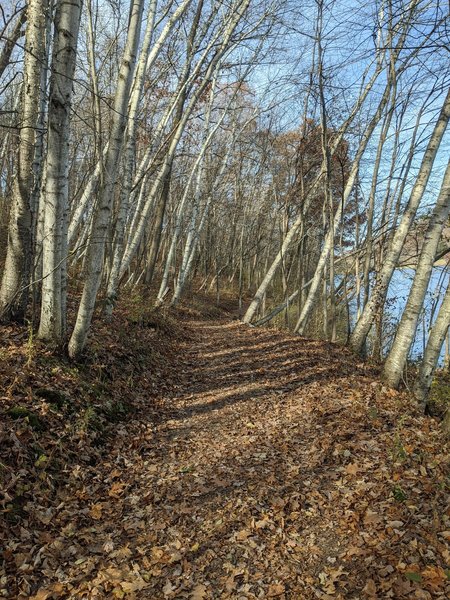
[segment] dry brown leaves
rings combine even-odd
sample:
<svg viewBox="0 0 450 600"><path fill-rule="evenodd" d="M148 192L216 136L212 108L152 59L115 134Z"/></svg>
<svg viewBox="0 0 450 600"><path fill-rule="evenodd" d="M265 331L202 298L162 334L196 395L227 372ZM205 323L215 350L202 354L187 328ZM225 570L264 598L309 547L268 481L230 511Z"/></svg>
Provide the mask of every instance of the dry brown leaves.
<svg viewBox="0 0 450 600"><path fill-rule="evenodd" d="M137 324L120 339L101 329L94 345L98 354L84 373L94 374L87 385L103 384L103 392L131 401L133 412L99 429L78 427L81 416L89 407L86 395L72 417L63 406L59 414L45 401L37 405L33 387L50 386L49 369L58 369L51 384L73 397L81 378L56 362L48 368L15 355L16 373L7 380L4 403L20 400L52 425L38 432L24 419L8 420L2 433L3 528L3 572L0 579L0 597L42 600L59 598L222 599L445 599L449 592L448 457L437 422L421 416L405 395L391 392L376 381L376 373L339 347L302 339L269 330L255 330L221 319L203 320L194 312L188 319L185 312L182 337L155 336L154 329ZM150 344L160 357L150 365L143 364ZM27 340L10 340L10 348L24 348ZM100 349L100 335L107 337L106 349Z"/></svg>

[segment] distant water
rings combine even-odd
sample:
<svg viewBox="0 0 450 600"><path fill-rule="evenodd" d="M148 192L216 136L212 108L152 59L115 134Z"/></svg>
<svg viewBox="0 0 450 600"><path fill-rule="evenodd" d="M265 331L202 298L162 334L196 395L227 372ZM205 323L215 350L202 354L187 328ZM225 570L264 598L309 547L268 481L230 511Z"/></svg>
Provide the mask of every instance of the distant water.
<svg viewBox="0 0 450 600"><path fill-rule="evenodd" d="M410 359L415 360L423 356L424 347L426 343L429 330L436 317L448 284L450 275L448 268L442 267L435 267L433 270L424 305L413 345L410 352ZM412 268L404 268L395 270L389 289L387 302L386 319L386 344L385 351L388 350L392 341L394 332L406 304L409 293L415 272ZM441 362L444 355L444 347L441 352Z"/></svg>
<svg viewBox="0 0 450 600"><path fill-rule="evenodd" d="M448 284L450 276L450 270L445 267L435 267L433 270L415 337L410 352L409 360L420 360L423 354L430 328L436 317ZM395 271L390 284L384 316L384 326L383 349L385 356L390 348L393 341L398 324L406 304L415 272L412 268L402 268ZM350 308L354 321L356 316L356 300L353 300ZM445 351L445 343L441 351L440 364L442 364Z"/></svg>

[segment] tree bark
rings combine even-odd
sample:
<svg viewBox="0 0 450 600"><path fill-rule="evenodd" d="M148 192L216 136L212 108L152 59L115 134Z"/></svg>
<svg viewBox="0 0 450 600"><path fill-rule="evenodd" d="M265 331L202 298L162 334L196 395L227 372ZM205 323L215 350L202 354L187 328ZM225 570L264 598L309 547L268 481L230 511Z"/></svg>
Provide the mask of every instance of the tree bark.
<svg viewBox="0 0 450 600"><path fill-rule="evenodd" d="M284 239L281 248L266 273L256 293L243 318L243 322L249 324L252 320L258 308L284 257L289 250L296 237L303 220L303 214L306 214L313 194L321 183L322 179L326 172L326 166L323 162L319 173L315 178L306 194L304 201L304 206L301 213L291 226ZM329 150L330 158L332 158L359 110L367 97L382 69L379 67L364 88L352 109L349 116L341 126Z"/></svg>
<svg viewBox="0 0 450 600"><path fill-rule="evenodd" d="M449 283L438 314L429 335L422 362L420 367L418 376L414 386L414 393L421 406L425 409L427 399L432 382L433 376L450 322L450 285Z"/></svg>
<svg viewBox="0 0 450 600"><path fill-rule="evenodd" d="M30 0L26 12L27 23L25 45L24 80L22 87L22 99L17 171L14 182L8 234L7 251L0 291L0 318L4 321L13 321L24 322L29 296L29 286L33 262L33 215L37 208L33 205L34 173L33 164L41 106L41 75L45 59L45 47L46 16L48 5L47 0ZM26 18L24 10L21 20Z"/></svg>
<svg viewBox="0 0 450 600"><path fill-rule="evenodd" d="M41 313L38 337L59 346L65 340L65 327L66 285L65 281L67 254L67 239L68 186L70 115L79 29L82 5L82 0L59 0L56 7L52 65L51 66L46 170L45 177L45 185L43 197L44 207L43 257L42 264L43 273Z"/></svg>
<svg viewBox="0 0 450 600"><path fill-rule="evenodd" d="M28 2L28 10L22 9L20 14L9 37L7 38L0 54L0 79L9 63L14 49L18 41L24 33L22 28L26 21L28 14L34 12L34 18L45 18L45 16L47 1L45 0L42 2L34 2L34 5L38 4L42 4L42 8L37 14L33 6L33 2ZM27 40L26 38L25 52L30 52L27 49ZM27 69L26 65L27 59L25 59L25 72ZM36 27L36 23L30 26L32 27ZM28 37L28 30L27 32L27 39Z"/></svg>
<svg viewBox="0 0 450 600"><path fill-rule="evenodd" d="M375 113L366 128L364 132L354 159L345 189L342 201L341 201L334 217L331 221L329 230L326 236L324 246L321 253L309 291L308 295L304 303L297 323L294 331L303 335L309 317L316 300L322 275L324 269L330 253L334 251L334 243L336 230L341 220L342 213L349 199L358 175L360 162L369 141L376 127L380 120L390 96L391 90L391 81L388 80L382 97Z"/></svg>
<svg viewBox="0 0 450 600"><path fill-rule="evenodd" d="M447 127L450 116L450 90L449 90L422 159L420 169L409 198L408 204L400 223L393 237L390 248L384 260L382 269L370 299L363 310L350 339L350 346L356 352L360 354L364 346L366 338L371 328L374 316L385 297L394 271L396 267L407 236L426 188L437 152Z"/></svg>
<svg viewBox="0 0 450 600"><path fill-rule="evenodd" d="M440 193L425 233L420 256L406 306L399 324L393 344L385 364L383 373L385 381L392 387L397 388L400 383L411 345L414 339L420 315L428 287L433 268L434 260L442 232L450 212L450 161L447 166Z"/></svg>
<svg viewBox="0 0 450 600"><path fill-rule="evenodd" d="M92 237L89 243L85 263L85 283L74 329L69 344L69 356L74 359L80 355L85 345L95 306L96 299L101 279L107 233L110 222L112 203L126 121L125 121L139 42L142 19L144 0L134 0L130 8L130 17L126 43L120 69L115 97L110 139L104 166L104 180L99 196L94 216L92 231Z"/></svg>
<svg viewBox="0 0 450 600"><path fill-rule="evenodd" d="M125 234L126 219L128 212L135 165L135 159L137 119L137 113L142 95L145 75L153 65L163 44L170 32L186 11L193 0L184 0L169 19L159 37L151 48L151 43L154 31L154 24L157 0L151 0L146 30L136 72L131 98L124 155L124 170L123 185L120 198L120 203L115 230L112 267L108 282L106 311L111 314L117 294Z"/></svg>

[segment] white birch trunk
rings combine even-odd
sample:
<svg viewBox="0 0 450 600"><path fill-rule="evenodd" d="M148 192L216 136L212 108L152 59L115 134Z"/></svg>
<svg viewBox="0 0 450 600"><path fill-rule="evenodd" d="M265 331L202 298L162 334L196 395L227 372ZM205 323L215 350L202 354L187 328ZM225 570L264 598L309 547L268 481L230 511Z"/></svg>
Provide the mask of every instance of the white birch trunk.
<svg viewBox="0 0 450 600"><path fill-rule="evenodd" d="M450 210L450 161L447 166L440 193L425 233L423 243L412 286L409 295L408 300L400 321L392 347L385 363L383 372L384 378L390 386L396 388L400 383L411 345L414 339L420 315L428 287L438 246L443 229L447 221Z"/></svg>
<svg viewBox="0 0 450 600"><path fill-rule="evenodd" d="M438 314L429 335L422 362L420 367L418 376L414 386L414 394L424 409L432 382L433 376L446 335L450 324L450 285L449 283Z"/></svg>
<svg viewBox="0 0 450 600"><path fill-rule="evenodd" d="M361 139L345 188L342 200L339 204L334 219L330 223L330 228L326 236L325 242L310 286L308 295L304 303L294 331L303 335L307 322L317 298L321 278L329 256L334 250L335 233L340 223L344 208L349 200L352 191L358 174L360 162L375 129L381 118L391 93L391 81L388 81L382 98L375 114L366 128Z"/></svg>
<svg viewBox="0 0 450 600"><path fill-rule="evenodd" d="M119 206L115 228L112 265L108 280L106 307L106 314L111 315L116 298L119 275L119 271L122 254L126 219L132 182L135 159L136 142L137 115L142 93L146 71L146 67L153 35L157 0L151 0L147 20L147 25L134 79L129 109L125 145L123 153L123 182L120 194Z"/></svg>
<svg viewBox="0 0 450 600"><path fill-rule="evenodd" d="M89 206L95 196L97 190L99 185L103 167L104 167L103 162L107 156L109 147L109 143L108 141L103 152L102 160L98 161L93 172L88 181L72 213L68 229L68 241L69 247L73 247L78 233Z"/></svg>
<svg viewBox="0 0 450 600"><path fill-rule="evenodd" d="M14 49L18 41L23 36L23 27L31 11L34 11L35 4L46 4L46 2L28 2L28 11L23 8L9 36L7 37L2 36L5 41L4 45L0 53L0 79L9 63ZM45 9L39 14L34 12L34 17L39 16L43 17L45 13ZM27 43L26 39L25 46ZM32 8L33 3L34 7Z"/></svg>
<svg viewBox="0 0 450 600"><path fill-rule="evenodd" d="M234 16L230 20L223 35L221 45L217 50L210 62L203 77L202 83L199 85L189 103L186 107L175 131L162 165L154 181L148 197L147 203L142 207L141 215L136 215L136 225L134 233L129 240L122 259L119 277L119 281L130 265L133 258L141 242L154 200L158 193L170 170L173 159L180 140L190 116L198 101L215 72L218 64L229 48L229 41L242 16L248 7L250 0L244 0L240 5Z"/></svg>
<svg viewBox="0 0 450 600"><path fill-rule="evenodd" d="M65 334L65 316L64 312L66 304L65 264L67 260L66 243L65 239L67 235L66 223L68 206L68 165L70 125L70 115L79 29L82 5L82 0L74 0L70 3L60 0L56 7L52 63L51 68L46 169L43 194L44 210L42 265L43 275L41 312L38 336L54 344L62 344Z"/></svg>
<svg viewBox="0 0 450 600"><path fill-rule="evenodd" d="M322 164L321 170L312 183L304 199L304 206L302 212L294 222L284 238L281 248L266 273L258 289L243 318L244 323L249 324L252 320L258 308L284 257L288 252L297 235L303 220L303 214L306 214L313 196L315 192L318 188L326 172L326 165ZM339 146L348 129L368 95L382 69L379 66L369 81L356 101L348 118L341 126L334 141L330 148L330 160Z"/></svg>
<svg viewBox="0 0 450 600"><path fill-rule="evenodd" d="M426 188L432 169L437 152L447 127L450 116L450 90L449 90L429 141L422 160L419 172L410 195L409 201L400 223L393 237L390 248L384 260L382 269L369 301L365 306L350 338L350 345L355 352L360 353L364 346L366 338L371 328L374 316L378 310L386 295L392 275L396 267L407 236Z"/></svg>
<svg viewBox="0 0 450 600"><path fill-rule="evenodd" d="M126 122L125 117L130 97L130 93L139 41L142 19L144 0L134 0L130 8L130 17L126 44L119 73L114 103L113 119L109 144L104 166L104 181L100 191L97 205L93 219L92 236L89 243L85 263L85 282L74 329L69 344L69 357L74 358L79 356L85 345L95 306L96 299L101 279L107 232L110 222L112 203L118 167Z"/></svg>
<svg viewBox="0 0 450 600"><path fill-rule="evenodd" d="M175 289L171 302L171 306L175 306L178 302L183 292L191 271L197 247L198 240L204 226L206 218L211 201L211 197L209 197L204 207L200 222L197 226L196 223L197 210L195 206L191 225L186 242L182 260L182 266L181 266Z"/></svg>
<svg viewBox="0 0 450 600"><path fill-rule="evenodd" d="M7 251L0 290L0 318L5 321L15 320L21 322L25 318L29 294L29 286L33 262L33 216L36 211L34 203L33 189L35 185L34 158L41 107L41 96L40 92L42 71L45 63L45 45L46 15L48 8L48 0L29 0L27 10L27 23L25 45L24 79L22 89L21 118L16 176L14 181L12 203L8 232Z"/></svg>
<svg viewBox="0 0 450 600"><path fill-rule="evenodd" d="M165 41L175 25L181 18L189 6L192 0L185 0L177 9L169 19L155 44L151 48L151 43L153 35L157 0L152 0L149 10L148 20L143 45L137 67L131 98L129 111L126 143L124 153L124 169L123 186L121 192L120 204L115 229L115 239L112 265L108 283L106 308L107 314L111 314L117 294L125 233L126 218L128 213L135 161L135 142L137 122L137 114L142 95L144 80L146 74L153 65Z"/></svg>

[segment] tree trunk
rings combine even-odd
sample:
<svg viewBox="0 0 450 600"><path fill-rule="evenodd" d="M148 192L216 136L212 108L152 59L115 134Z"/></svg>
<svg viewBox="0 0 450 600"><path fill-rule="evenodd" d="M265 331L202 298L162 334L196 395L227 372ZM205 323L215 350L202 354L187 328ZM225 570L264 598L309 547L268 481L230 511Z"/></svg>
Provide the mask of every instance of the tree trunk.
<svg viewBox="0 0 450 600"><path fill-rule="evenodd" d="M45 47L46 16L48 7L47 0L30 0L28 4L25 48L24 81L22 87L22 96L21 119L19 138L18 165L13 188L13 194L8 233L7 251L0 291L0 318L4 321L17 321L21 322L25 319L29 295L29 286L33 262L33 218L36 208L33 204L33 191L35 183L33 164L41 106L41 75L45 59ZM25 10L20 22L25 19Z"/></svg>
<svg viewBox="0 0 450 600"><path fill-rule="evenodd" d="M126 218L128 213L135 165L135 159L137 120L137 113L142 94L146 74L152 66L165 40L175 25L187 10L192 0L184 0L169 19L159 37L151 48L151 43L154 30L154 24L157 0L151 0L146 30L143 45L136 70L136 74L131 98L126 140L124 152L124 169L123 186L121 191L119 211L115 228L113 258L108 284L106 309L108 314L111 314L117 294L120 276L120 265L122 258L125 235Z"/></svg>
<svg viewBox="0 0 450 600"><path fill-rule="evenodd" d="M447 221L450 210L450 161L447 166L440 193L425 233L420 256L416 269L415 275L406 306L396 333L395 339L385 364L383 373L386 381L391 387L397 388L401 380L403 372L416 331L420 314L428 287L438 246L443 229Z"/></svg>
<svg viewBox="0 0 450 600"><path fill-rule="evenodd" d="M164 179L158 204L155 217L155 222L149 253L145 279L146 285L150 285L153 279L155 269L160 247L163 226L167 203L170 194L170 190L172 166L171 165Z"/></svg>
<svg viewBox="0 0 450 600"><path fill-rule="evenodd" d="M126 121L125 116L127 112L141 29L144 0L134 0L130 8L130 17L126 44L120 69L115 97L110 139L104 166L104 180L99 196L93 220L92 235L87 251L85 263L85 273L86 279L74 329L69 344L69 357L74 358L79 356L85 345L95 306L96 299L101 279L107 234L110 222L112 203Z"/></svg>
<svg viewBox="0 0 450 600"><path fill-rule="evenodd" d="M380 120L390 96L392 82L390 78L387 83L382 97L376 111L364 132L354 159L348 179L346 183L342 201L340 202L334 218L330 220L330 225L316 269L308 295L304 303L297 323L294 331L303 336L307 322L312 310L318 294L321 278L330 253L334 251L334 243L336 231L340 223L344 208L348 202L359 172L359 165L368 143L376 127Z"/></svg>
<svg viewBox="0 0 450 600"><path fill-rule="evenodd" d="M52 65L51 67L46 170L43 197L44 206L43 259L43 274L41 315L38 336L54 344L60 345L64 341L65 331L66 282L65 282L67 251L68 171L70 117L73 83L75 69L82 0L74 0L70 3L60 0L56 7Z"/></svg>
<svg viewBox="0 0 450 600"><path fill-rule="evenodd" d="M249 324L252 320L262 300L280 265L283 258L289 250L291 245L296 238L297 234L302 222L303 218L301 213L291 226L283 241L282 246L265 275L256 293L243 318L243 322ZM338 131L329 150L330 160L342 141L347 131L368 95L382 69L380 67L376 71L354 104L349 116L341 126ZM304 199L303 215L306 213L314 193L318 188L326 171L326 164L322 163L320 171L313 181Z"/></svg>
<svg viewBox="0 0 450 600"><path fill-rule="evenodd" d="M10 35L8 36L0 54L0 79L10 61L12 53L18 41L23 36L23 26L27 20L27 16L34 12L34 18L38 17L38 19L45 18L45 16L47 0L36 2L28 2L28 11L23 8ZM25 73L27 70L27 56L28 30L25 45ZM35 28L34 34L38 33L39 26L36 29L36 21L30 26ZM40 4L42 7L37 11L31 6ZM33 57L28 56L28 60L36 59L36 55Z"/></svg>
<svg viewBox="0 0 450 600"><path fill-rule="evenodd" d="M432 382L433 376L450 322L450 284L449 284L438 314L434 324L430 332L424 355L414 387L414 394L423 408L425 408L428 395Z"/></svg>
<svg viewBox="0 0 450 600"><path fill-rule="evenodd" d="M361 315L350 338L350 345L355 352L360 353L365 345L366 338L372 326L373 318L386 295L392 275L397 265L407 236L419 205L425 191L435 158L449 121L450 115L450 90L449 90L431 136L422 160L419 172L410 195L409 201L400 224L396 230L389 250L384 260L382 269L372 294Z"/></svg>
<svg viewBox="0 0 450 600"><path fill-rule="evenodd" d="M190 116L202 95L216 72L221 59L229 48L230 39L237 26L248 7L250 0L244 0L226 25L221 37L221 42L206 68L202 79L192 96L190 101L184 108L181 118L174 120L177 125L170 142L170 146L153 184L146 203L140 208L140 213L135 215L135 221L134 230L128 241L122 260L119 278L120 279L128 268L141 242L154 200L160 191L162 185L170 171L171 164L180 140ZM198 64L192 72L190 79L192 81L192 75L197 72ZM181 94L185 94L184 87Z"/></svg>

